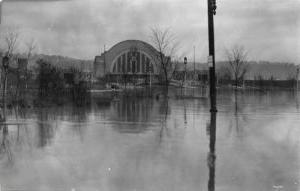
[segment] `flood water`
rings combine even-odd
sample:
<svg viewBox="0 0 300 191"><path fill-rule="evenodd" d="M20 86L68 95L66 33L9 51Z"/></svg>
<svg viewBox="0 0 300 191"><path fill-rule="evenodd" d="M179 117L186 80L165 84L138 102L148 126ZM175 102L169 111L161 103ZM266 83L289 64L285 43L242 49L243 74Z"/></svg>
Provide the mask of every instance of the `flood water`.
<svg viewBox="0 0 300 191"><path fill-rule="evenodd" d="M269 92L238 92L224 91L219 93L217 103L215 153L216 158L213 164L209 161L211 116L209 100L205 98L194 98L178 99L175 95L175 91L169 91L169 99L162 97L145 98L130 96L121 96L109 102L104 102L100 95L93 93L91 105L84 107L78 107L70 105L46 107L42 108L12 109L8 111L8 125L1 127L0 170L0 182L2 190L31 190L54 191L58 190L105 191L195 191L213 189L207 185L212 182L216 191L295 191L299 190L300 178L300 96L293 92L281 91Z"/></svg>

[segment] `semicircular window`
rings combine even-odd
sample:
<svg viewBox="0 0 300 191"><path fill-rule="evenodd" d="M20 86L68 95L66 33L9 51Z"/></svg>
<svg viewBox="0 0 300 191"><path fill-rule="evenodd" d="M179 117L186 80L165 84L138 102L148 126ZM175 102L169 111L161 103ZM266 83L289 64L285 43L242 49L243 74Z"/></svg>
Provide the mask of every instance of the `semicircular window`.
<svg viewBox="0 0 300 191"><path fill-rule="evenodd" d="M147 55L140 51L132 52L129 51L122 54L115 59L113 63L113 69L112 73L117 74L145 74L154 73L153 66L153 64L151 60Z"/></svg>

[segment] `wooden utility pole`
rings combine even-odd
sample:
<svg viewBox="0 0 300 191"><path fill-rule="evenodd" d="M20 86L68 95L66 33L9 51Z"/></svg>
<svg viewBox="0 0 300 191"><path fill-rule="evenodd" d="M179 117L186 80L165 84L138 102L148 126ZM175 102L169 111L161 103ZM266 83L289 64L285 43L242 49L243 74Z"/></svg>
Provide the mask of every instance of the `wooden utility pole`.
<svg viewBox="0 0 300 191"><path fill-rule="evenodd" d="M2 0L0 0L0 25L2 22L2 4L3 4ZM0 190L1 191L1 188Z"/></svg>
<svg viewBox="0 0 300 191"><path fill-rule="evenodd" d="M216 13L216 0L207 0L208 6L208 30L209 50L209 57L212 57L212 66L209 66L210 86L210 97L211 107L210 111L213 112L217 112L216 103L216 86L215 67L215 55L214 36L214 16Z"/></svg>
<svg viewBox="0 0 300 191"><path fill-rule="evenodd" d="M209 131L210 135L210 142L209 147L210 149L208 157L209 176L208 187L208 191L215 191L215 167L216 155L215 151L216 137L216 115L217 111L216 102L216 86L215 65L215 57L214 36L214 16L216 13L216 0L207 0L208 6L208 29L209 51L209 59L212 64L209 67L210 92L210 98L211 106L210 110L211 114L211 119Z"/></svg>

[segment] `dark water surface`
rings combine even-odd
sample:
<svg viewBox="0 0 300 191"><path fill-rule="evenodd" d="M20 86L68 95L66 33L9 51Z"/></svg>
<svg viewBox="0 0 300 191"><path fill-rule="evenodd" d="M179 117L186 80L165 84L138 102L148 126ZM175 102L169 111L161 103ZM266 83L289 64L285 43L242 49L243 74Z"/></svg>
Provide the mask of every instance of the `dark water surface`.
<svg viewBox="0 0 300 191"><path fill-rule="evenodd" d="M8 119L8 132L4 131L4 126L1 127L0 170L0 183L3 190L37 190L54 191L58 190L111 191L181 191L208 190L209 172L209 126L211 117L209 110L209 100L204 98L190 99L177 99L172 90L168 100L161 96L157 99L153 98L121 97L110 102L104 102L100 95L93 95L91 106L82 107L70 106L55 106L47 108L36 108L17 110L13 109L9 110ZM299 106L300 96L292 92L282 92L265 93L253 92L238 92L236 97L234 92L221 92L218 96L218 108L215 152L216 156L215 168L215 190L220 191L295 191L299 190L300 178L300 111Z"/></svg>

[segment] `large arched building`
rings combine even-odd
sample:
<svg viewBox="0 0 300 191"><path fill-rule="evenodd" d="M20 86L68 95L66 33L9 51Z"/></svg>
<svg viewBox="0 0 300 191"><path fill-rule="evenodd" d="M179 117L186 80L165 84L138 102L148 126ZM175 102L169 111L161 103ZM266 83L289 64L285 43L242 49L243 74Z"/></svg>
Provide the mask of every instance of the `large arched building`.
<svg viewBox="0 0 300 191"><path fill-rule="evenodd" d="M119 43L115 45L107 51L101 54L101 56L96 56L94 62L94 75L97 79L109 77L110 80L113 81L120 79L125 76L136 79L143 79L147 78L150 74L154 76L158 76L159 72L158 65L159 67L158 52L154 47L147 43L142 41L136 40L127 40Z"/></svg>

